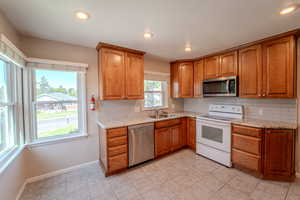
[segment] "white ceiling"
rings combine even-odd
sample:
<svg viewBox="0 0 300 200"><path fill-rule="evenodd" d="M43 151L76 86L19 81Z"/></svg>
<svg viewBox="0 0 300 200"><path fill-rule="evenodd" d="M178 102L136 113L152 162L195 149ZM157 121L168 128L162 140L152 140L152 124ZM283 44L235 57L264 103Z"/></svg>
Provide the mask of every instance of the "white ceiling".
<svg viewBox="0 0 300 200"><path fill-rule="evenodd" d="M0 0L0 8L21 33L51 40L56 40L95 48L99 41L141 50L153 55L158 56L166 60L171 60L185 58L193 58L255 40L300 27L300 11L296 12L289 16L282 16L278 14L281 9L291 3L300 1L290 0ZM86 22L79 21L74 17L74 13L79 10L87 11L92 17ZM144 30L154 32L154 38L146 41L143 37ZM192 52L184 52L185 44L191 44Z"/></svg>

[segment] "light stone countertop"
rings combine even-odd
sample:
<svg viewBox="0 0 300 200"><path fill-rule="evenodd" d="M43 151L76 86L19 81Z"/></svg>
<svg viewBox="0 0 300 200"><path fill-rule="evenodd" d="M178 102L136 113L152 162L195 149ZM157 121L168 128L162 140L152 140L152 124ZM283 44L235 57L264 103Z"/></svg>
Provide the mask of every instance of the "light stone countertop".
<svg viewBox="0 0 300 200"><path fill-rule="evenodd" d="M166 120L170 119L174 119L184 117L196 117L203 114L204 113L188 112L177 112L175 113L168 113L173 115L175 115L174 116L162 118L158 119L149 117L142 117L128 118L120 120L98 120L97 123L100 127L104 129L108 129L122 127L140 124L154 122Z"/></svg>
<svg viewBox="0 0 300 200"><path fill-rule="evenodd" d="M122 127L141 124L146 123L161 121L170 119L174 119L184 117L196 117L204 114L205 113L191 112L178 112L174 113L169 113L174 115L174 116L163 118L157 119L149 117L143 117L125 118L121 120L98 120L97 123L100 127L104 129L108 129ZM297 124L295 123L279 122L266 120L250 119L237 119L230 122L233 124L241 125L259 128L281 129L297 129Z"/></svg>
<svg viewBox="0 0 300 200"><path fill-rule="evenodd" d="M264 120L252 119L241 119L236 120L233 120L232 123L233 124L248 126L252 127L261 128L278 129L297 129L297 124L295 123L280 122Z"/></svg>

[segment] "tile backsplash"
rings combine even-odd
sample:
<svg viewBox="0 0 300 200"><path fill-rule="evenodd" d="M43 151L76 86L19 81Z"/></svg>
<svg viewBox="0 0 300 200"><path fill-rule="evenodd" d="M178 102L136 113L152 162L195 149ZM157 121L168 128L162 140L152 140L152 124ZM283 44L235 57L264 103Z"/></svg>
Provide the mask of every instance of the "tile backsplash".
<svg viewBox="0 0 300 200"><path fill-rule="evenodd" d="M297 99L252 99L230 98L225 98L219 97L215 98L211 98L191 99L184 99L184 110L187 111L201 112L208 113L208 106L211 104L223 104L240 105L244 105L245 118L260 119L264 120L279 121L294 123L297 123Z"/></svg>
<svg viewBox="0 0 300 200"><path fill-rule="evenodd" d="M144 116L149 116L154 111L143 111L142 109L143 105L143 100L115 100L111 101L98 101L97 103L97 107L98 119L113 120L117 120L127 118L132 118ZM166 110L173 111L183 111L184 100L182 99L173 99L169 98L169 109Z"/></svg>

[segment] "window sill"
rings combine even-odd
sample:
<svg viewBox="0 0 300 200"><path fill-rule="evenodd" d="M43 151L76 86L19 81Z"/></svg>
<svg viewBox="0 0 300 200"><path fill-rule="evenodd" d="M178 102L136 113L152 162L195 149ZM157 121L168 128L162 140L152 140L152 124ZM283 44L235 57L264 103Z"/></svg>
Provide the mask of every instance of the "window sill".
<svg viewBox="0 0 300 200"><path fill-rule="evenodd" d="M19 155L20 154L21 154L25 147L25 145L21 145L23 146L16 146L10 150L7 154L2 157L0 161L0 176L9 166Z"/></svg>
<svg viewBox="0 0 300 200"><path fill-rule="evenodd" d="M55 144L59 143L68 142L82 138L88 137L88 134L86 133L82 133L84 134L78 134L70 136L64 137L49 138L49 139L38 140L34 142L30 143L26 145L28 148L32 148L41 146Z"/></svg>

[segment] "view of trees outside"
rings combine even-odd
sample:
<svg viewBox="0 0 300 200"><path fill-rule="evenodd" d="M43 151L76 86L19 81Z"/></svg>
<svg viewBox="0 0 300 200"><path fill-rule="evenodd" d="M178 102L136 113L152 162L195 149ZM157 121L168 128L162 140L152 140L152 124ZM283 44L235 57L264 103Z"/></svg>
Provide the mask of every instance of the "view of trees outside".
<svg viewBox="0 0 300 200"><path fill-rule="evenodd" d="M144 83L144 107L159 107L163 106L163 83L165 82L161 81L145 80Z"/></svg>
<svg viewBox="0 0 300 200"><path fill-rule="evenodd" d="M5 133L9 130L7 129L8 127L7 125L8 121L8 111L7 106L1 106L0 104L0 153L5 149L6 145L5 138ZM7 103L7 90L6 69L5 64L1 59L0 62L0 103Z"/></svg>
<svg viewBox="0 0 300 200"><path fill-rule="evenodd" d="M36 100L37 122L37 130L38 138L42 138L61 135L64 135L76 132L78 129L78 115L77 92L77 73L75 72L54 71L46 70L36 70Z"/></svg>

